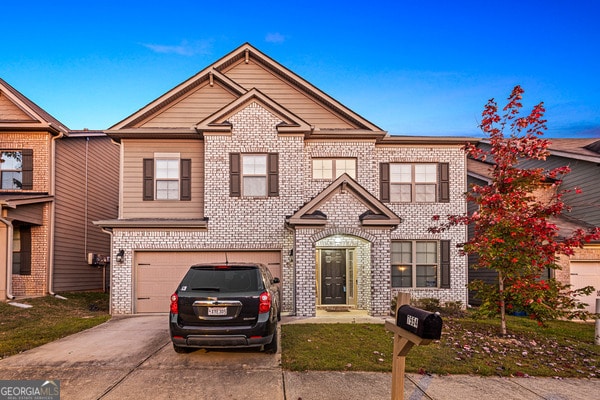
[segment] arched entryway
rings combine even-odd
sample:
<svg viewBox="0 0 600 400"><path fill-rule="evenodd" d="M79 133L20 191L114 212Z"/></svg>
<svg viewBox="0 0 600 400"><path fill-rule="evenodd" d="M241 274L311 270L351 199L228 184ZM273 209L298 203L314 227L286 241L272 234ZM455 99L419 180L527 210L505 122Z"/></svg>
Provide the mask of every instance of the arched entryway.
<svg viewBox="0 0 600 400"><path fill-rule="evenodd" d="M371 296L371 243L366 239L350 234L339 232L316 241L316 267L317 307L329 309L334 308L351 308L368 310Z"/></svg>

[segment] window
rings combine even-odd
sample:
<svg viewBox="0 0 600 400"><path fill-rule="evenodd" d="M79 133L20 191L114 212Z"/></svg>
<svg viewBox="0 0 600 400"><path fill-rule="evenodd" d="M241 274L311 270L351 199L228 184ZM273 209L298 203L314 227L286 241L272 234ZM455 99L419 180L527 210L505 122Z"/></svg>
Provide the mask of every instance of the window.
<svg viewBox="0 0 600 400"><path fill-rule="evenodd" d="M435 202L436 198L437 178L437 164L390 164L390 200L397 202Z"/></svg>
<svg viewBox="0 0 600 400"><path fill-rule="evenodd" d="M278 173L278 153L272 153L262 154L230 153L230 196L235 197L245 196L248 197L265 197L278 196L279 192L278 186L279 182Z"/></svg>
<svg viewBox="0 0 600 400"><path fill-rule="evenodd" d="M19 275L31 275L31 228L28 226L15 226L13 233L13 244L12 273Z"/></svg>
<svg viewBox="0 0 600 400"><path fill-rule="evenodd" d="M380 197L382 201L405 203L417 203L450 202L449 185L449 163L382 163L380 166Z"/></svg>
<svg viewBox="0 0 600 400"><path fill-rule="evenodd" d="M244 154L242 156L242 192L243 196L267 196L267 156L263 154L262 155Z"/></svg>
<svg viewBox="0 0 600 400"><path fill-rule="evenodd" d="M155 159L156 193L156 200L179 200L179 159Z"/></svg>
<svg viewBox="0 0 600 400"><path fill-rule="evenodd" d="M425 288L435 288L439 287L446 288L450 288L449 261L449 241L445 240L441 241L393 241L391 245L391 270L392 287ZM437 284L439 279L441 279L441 283Z"/></svg>
<svg viewBox="0 0 600 400"><path fill-rule="evenodd" d="M0 151L0 189L17 190L29 190L33 189L33 151L30 149L23 149L18 151L6 150Z"/></svg>
<svg viewBox="0 0 600 400"><path fill-rule="evenodd" d="M335 179L345 173L354 179L356 178L356 160L348 158L331 159L321 158L316 158L312 160L313 179L319 179L328 180Z"/></svg>
<svg viewBox="0 0 600 400"><path fill-rule="evenodd" d="M147 201L158 200L191 200L191 159L179 159L179 153L156 153L154 158L143 160L143 199Z"/></svg>

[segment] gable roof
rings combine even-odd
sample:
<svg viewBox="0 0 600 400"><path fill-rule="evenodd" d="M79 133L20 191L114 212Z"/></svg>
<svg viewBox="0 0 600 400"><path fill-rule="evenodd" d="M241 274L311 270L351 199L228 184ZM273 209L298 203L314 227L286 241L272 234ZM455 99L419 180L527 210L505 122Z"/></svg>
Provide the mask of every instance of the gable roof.
<svg viewBox="0 0 600 400"><path fill-rule="evenodd" d="M292 226L305 225L313 226L323 225L327 224L328 216L318 209L334 195L341 192L347 192L351 194L367 208L367 211L359 216L362 226L395 227L401 223L401 219L391 210L348 175L344 173L334 181L318 195L305 204L291 216L286 219L287 223Z"/></svg>
<svg viewBox="0 0 600 400"><path fill-rule="evenodd" d="M337 136L354 137L358 135L376 138L385 137L386 133L380 128L349 109L308 82L270 58L249 44L245 43L174 88L140 109L133 114L109 128L106 132L113 137L138 137L135 132L146 131L153 131L158 134L162 131L166 134L180 133L184 134L196 126L165 127L161 129L144 127L143 123L164 112L195 92L203 88L217 84L224 90L234 96L234 100L224 104L220 103L222 98L210 104L214 108L211 116L223 114L239 104L241 98L252 91L257 91L269 99L270 108L274 110L280 107L287 110L284 114L291 115L290 110L294 112L296 122L303 121L302 125L311 126L310 135L318 136L321 134L328 135L335 131ZM339 121L335 127L323 127L301 115L295 108L288 105L288 93L293 93L297 101L303 101L306 106L318 111L322 119ZM198 126L203 130L207 114ZM248 67L257 69L247 71ZM266 81L271 82L271 86L267 85ZM263 75L255 77L258 72Z"/></svg>
<svg viewBox="0 0 600 400"><path fill-rule="evenodd" d="M5 81L0 78L0 131L4 131L8 130L12 131L35 130L45 130L55 135L61 134L68 134L68 129L60 122Z"/></svg>

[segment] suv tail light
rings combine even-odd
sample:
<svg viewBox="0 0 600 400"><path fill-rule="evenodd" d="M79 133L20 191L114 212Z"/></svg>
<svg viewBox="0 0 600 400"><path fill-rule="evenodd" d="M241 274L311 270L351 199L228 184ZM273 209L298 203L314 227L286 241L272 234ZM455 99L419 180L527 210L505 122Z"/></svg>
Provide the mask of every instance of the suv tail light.
<svg viewBox="0 0 600 400"><path fill-rule="evenodd" d="M262 293L261 293L259 297L259 313L266 313L270 311L271 305L271 297L270 292L266 291Z"/></svg>
<svg viewBox="0 0 600 400"><path fill-rule="evenodd" d="M178 314L178 296L175 292L171 297L170 312L174 314Z"/></svg>

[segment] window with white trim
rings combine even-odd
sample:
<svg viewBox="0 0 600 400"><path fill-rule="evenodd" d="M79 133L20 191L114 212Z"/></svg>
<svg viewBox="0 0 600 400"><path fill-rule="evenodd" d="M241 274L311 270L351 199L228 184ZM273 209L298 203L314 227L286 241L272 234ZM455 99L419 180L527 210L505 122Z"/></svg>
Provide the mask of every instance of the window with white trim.
<svg viewBox="0 0 600 400"><path fill-rule="evenodd" d="M180 174L180 161L179 154L164 154L156 153L154 158L155 162L155 186L156 190L155 197L156 200L179 200Z"/></svg>
<svg viewBox="0 0 600 400"><path fill-rule="evenodd" d="M354 179L356 179L356 159L352 158L313 158L312 163L313 179L331 180L336 179L340 176L345 173Z"/></svg>
<svg viewBox="0 0 600 400"><path fill-rule="evenodd" d="M267 170L267 154L242 154L242 168L241 172L242 178L242 196L267 196L267 181L268 177Z"/></svg>
<svg viewBox="0 0 600 400"><path fill-rule="evenodd" d="M392 287L423 288L434 288L438 287L438 274L440 263L437 241L393 241L391 244L391 261L392 259L391 271Z"/></svg>
<svg viewBox="0 0 600 400"><path fill-rule="evenodd" d="M408 203L415 202L435 202L436 198L438 178L438 166L434 163L417 163L413 164L407 163L390 163L390 201L395 202L404 202Z"/></svg>

